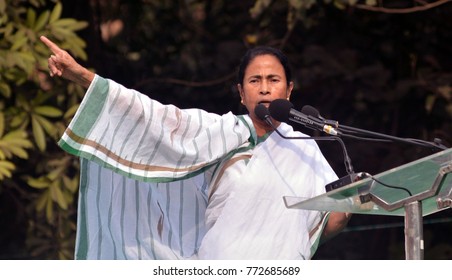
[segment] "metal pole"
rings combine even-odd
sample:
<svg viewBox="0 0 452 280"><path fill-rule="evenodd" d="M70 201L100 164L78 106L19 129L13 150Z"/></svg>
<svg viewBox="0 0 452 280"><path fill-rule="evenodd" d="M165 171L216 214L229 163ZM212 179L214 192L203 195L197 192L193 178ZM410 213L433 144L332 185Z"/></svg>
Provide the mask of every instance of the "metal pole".
<svg viewBox="0 0 452 280"><path fill-rule="evenodd" d="M423 228L422 203L419 201L415 201L405 205L405 244L406 260L420 260L424 259L424 251Z"/></svg>

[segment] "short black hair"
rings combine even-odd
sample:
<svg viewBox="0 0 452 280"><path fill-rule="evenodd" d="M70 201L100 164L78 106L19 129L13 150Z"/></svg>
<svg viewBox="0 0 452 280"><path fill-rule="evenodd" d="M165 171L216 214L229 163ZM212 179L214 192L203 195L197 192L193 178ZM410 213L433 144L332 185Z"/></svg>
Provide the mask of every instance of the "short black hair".
<svg viewBox="0 0 452 280"><path fill-rule="evenodd" d="M261 55L271 55L277 58L283 66L287 82L287 86L292 80L292 72L289 63L288 59L284 53L279 49L267 46L258 46L248 50L242 58L239 66L238 73L238 83L243 84L244 75L247 67L254 58Z"/></svg>

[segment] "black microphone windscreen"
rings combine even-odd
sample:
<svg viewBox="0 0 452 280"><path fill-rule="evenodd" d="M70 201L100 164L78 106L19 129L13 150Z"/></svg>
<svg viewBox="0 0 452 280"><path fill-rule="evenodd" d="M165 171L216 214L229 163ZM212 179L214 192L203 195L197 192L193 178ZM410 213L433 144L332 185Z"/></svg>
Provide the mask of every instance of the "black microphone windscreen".
<svg viewBox="0 0 452 280"><path fill-rule="evenodd" d="M285 122L289 121L289 115L290 111L293 107L293 104L289 101L285 99L274 99L270 104L268 109L272 118L278 121Z"/></svg>
<svg viewBox="0 0 452 280"><path fill-rule="evenodd" d="M302 107L301 112L306 115L316 117L320 117L319 111L315 108L309 105L306 105Z"/></svg>
<svg viewBox="0 0 452 280"><path fill-rule="evenodd" d="M258 104L255 108L255 110L254 111L256 116L260 119L265 121L268 116L270 116L270 113L267 107L262 104Z"/></svg>

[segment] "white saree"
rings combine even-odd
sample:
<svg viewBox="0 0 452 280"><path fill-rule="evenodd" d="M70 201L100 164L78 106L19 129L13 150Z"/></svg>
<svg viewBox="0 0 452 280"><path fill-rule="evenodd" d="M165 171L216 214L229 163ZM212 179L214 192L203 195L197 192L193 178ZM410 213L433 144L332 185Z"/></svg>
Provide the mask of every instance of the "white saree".
<svg viewBox="0 0 452 280"><path fill-rule="evenodd" d="M96 75L79 109L59 142L63 149L81 158L81 175L75 259L309 259L315 251L327 216L322 212L286 209L282 196L312 197L324 193L324 185L338 178L313 140L285 140L275 133L269 135L267 139L257 139L251 120L246 116L236 116L230 113L221 116L196 109L181 110L171 105L163 105L139 93ZM301 135L286 124L281 124L280 131L289 136Z"/></svg>

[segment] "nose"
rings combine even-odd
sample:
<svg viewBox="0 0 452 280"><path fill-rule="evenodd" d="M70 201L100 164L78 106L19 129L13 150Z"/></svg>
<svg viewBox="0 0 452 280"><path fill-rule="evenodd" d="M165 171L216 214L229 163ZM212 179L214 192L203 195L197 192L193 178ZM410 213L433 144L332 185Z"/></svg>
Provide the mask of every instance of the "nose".
<svg viewBox="0 0 452 280"><path fill-rule="evenodd" d="M260 94L261 94L265 95L270 94L268 83L268 82L264 80L264 81L261 82L260 87Z"/></svg>

